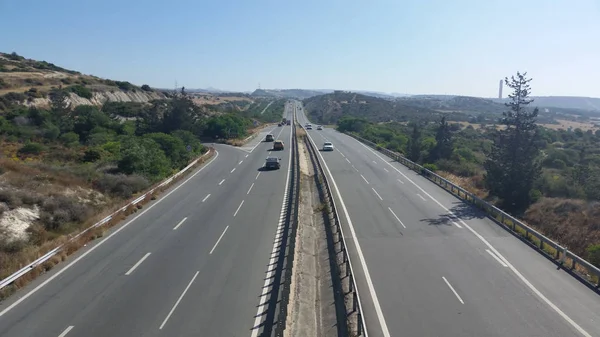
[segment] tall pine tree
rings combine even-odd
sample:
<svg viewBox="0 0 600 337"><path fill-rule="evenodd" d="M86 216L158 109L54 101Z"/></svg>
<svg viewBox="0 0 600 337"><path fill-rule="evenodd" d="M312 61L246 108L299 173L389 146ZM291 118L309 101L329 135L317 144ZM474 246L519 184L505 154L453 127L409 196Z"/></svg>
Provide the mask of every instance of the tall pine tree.
<svg viewBox="0 0 600 337"><path fill-rule="evenodd" d="M501 124L507 125L505 129L498 131L491 151L484 165L486 171L485 182L491 194L500 198L504 209L510 212L522 212L530 205L531 201L530 193L535 179L539 176L541 168L538 159L539 149L536 143L537 136L536 119L538 115L538 108L529 111L528 106L534 100L529 97L531 92L529 83L531 79L526 78L527 72L522 74L518 72L516 76L512 76L510 80L505 77L505 84L514 91L509 95L510 101L505 105L511 109L504 112Z"/></svg>
<svg viewBox="0 0 600 337"><path fill-rule="evenodd" d="M408 159L414 162L419 162L421 157L422 143L421 137L422 135L421 128L418 122L414 122L412 133L408 143Z"/></svg>
<svg viewBox="0 0 600 337"><path fill-rule="evenodd" d="M436 139L436 143L435 147L431 150L430 155L430 161L434 162L440 159L449 159L453 152L453 143L452 134L448 123L445 116L443 116L438 125L435 138Z"/></svg>

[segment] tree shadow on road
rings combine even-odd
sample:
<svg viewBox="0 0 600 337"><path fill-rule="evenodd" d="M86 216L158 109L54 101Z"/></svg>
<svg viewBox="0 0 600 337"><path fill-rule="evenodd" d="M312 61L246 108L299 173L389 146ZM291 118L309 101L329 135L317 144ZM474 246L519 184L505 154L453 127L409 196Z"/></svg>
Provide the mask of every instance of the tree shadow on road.
<svg viewBox="0 0 600 337"><path fill-rule="evenodd" d="M428 223L429 225L440 226L451 226L453 221L455 222L461 219L466 221L474 219L483 219L488 217L486 213L467 203L462 201L456 201L450 209L453 215L447 212L442 213L436 218L422 219L419 221Z"/></svg>

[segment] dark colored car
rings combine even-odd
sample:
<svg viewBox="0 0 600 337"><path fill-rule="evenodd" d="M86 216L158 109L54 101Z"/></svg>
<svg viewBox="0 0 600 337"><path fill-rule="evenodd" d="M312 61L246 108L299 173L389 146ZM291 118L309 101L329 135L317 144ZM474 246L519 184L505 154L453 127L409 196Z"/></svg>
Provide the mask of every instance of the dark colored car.
<svg viewBox="0 0 600 337"><path fill-rule="evenodd" d="M268 169L280 169L280 159L276 157L269 157L267 158L266 159L265 168Z"/></svg>
<svg viewBox="0 0 600 337"><path fill-rule="evenodd" d="M267 134L265 140L267 142L273 142L274 140L274 136L271 134Z"/></svg>

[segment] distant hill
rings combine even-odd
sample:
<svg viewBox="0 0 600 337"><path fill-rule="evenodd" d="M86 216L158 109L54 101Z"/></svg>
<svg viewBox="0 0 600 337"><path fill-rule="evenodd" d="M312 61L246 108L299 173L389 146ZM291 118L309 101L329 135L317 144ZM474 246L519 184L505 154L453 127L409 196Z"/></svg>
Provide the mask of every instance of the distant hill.
<svg viewBox="0 0 600 337"><path fill-rule="evenodd" d="M405 104L412 105L439 111L450 112L462 112L472 114L484 113L493 114L500 114L507 109L504 104L493 101L489 99L475 97L463 96L433 95L413 95L415 96L397 98L397 101Z"/></svg>
<svg viewBox="0 0 600 337"><path fill-rule="evenodd" d="M439 113L430 109L402 103L402 102L389 100L348 91L334 91L333 93L311 97L304 99L304 103L306 111L311 119L316 122L326 124L332 124L337 122L343 116L362 117L374 122L403 121L418 119L422 119L429 120L433 118L438 118Z"/></svg>
<svg viewBox="0 0 600 337"><path fill-rule="evenodd" d="M256 89L250 96L261 97L284 98L290 98L303 99L319 95L326 93L332 92L334 90L315 90L293 89Z"/></svg>

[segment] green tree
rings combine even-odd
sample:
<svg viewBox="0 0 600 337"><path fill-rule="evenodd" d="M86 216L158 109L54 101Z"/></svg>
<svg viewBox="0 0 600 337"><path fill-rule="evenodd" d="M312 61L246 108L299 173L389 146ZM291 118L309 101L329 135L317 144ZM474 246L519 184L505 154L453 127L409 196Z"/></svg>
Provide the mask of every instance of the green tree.
<svg viewBox="0 0 600 337"><path fill-rule="evenodd" d="M171 163L159 145L153 140L149 138L137 137L132 137L124 140L121 148L120 159L117 163L119 171L128 175L136 173L144 176L153 181L157 181L166 176L171 172Z"/></svg>
<svg viewBox="0 0 600 337"><path fill-rule="evenodd" d="M188 156L187 155L186 145L184 143L181 139L168 134L162 133L153 133L145 136L155 141L161 148L166 155L171 161L174 167L179 168L183 168L187 163Z"/></svg>
<svg viewBox="0 0 600 337"><path fill-rule="evenodd" d="M422 131L420 126L418 123L414 123L412 129L411 138L410 136L408 147L408 159L414 162L418 162L421 158L422 142Z"/></svg>
<svg viewBox="0 0 600 337"><path fill-rule="evenodd" d="M443 116L438 125L435 138L436 143L430 153L430 160L434 162L441 159L448 159L452 156L453 150L453 143L452 134L450 130L450 126L446 120L446 116Z"/></svg>
<svg viewBox="0 0 600 337"><path fill-rule="evenodd" d="M536 141L537 137L536 117L539 115L537 107L531 111L527 107L533 100L529 98L531 91L529 83L531 79L526 78L526 73L517 73L516 77L512 76L510 80L505 77L505 84L514 91L509 96L511 101L505 104L511 109L503 113L502 124L506 125L506 129L497 131L493 146L483 167L486 169L485 182L492 195L499 197L505 210L512 212L523 212L532 202L530 194L535 180L541 173L541 166L537 159L539 152Z"/></svg>

